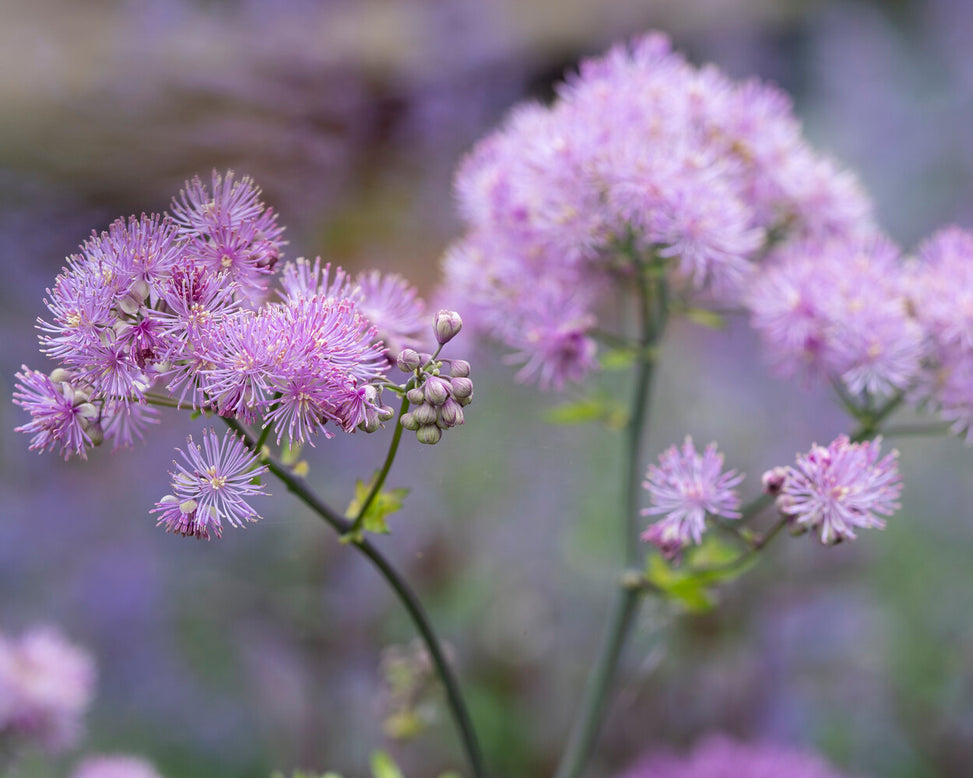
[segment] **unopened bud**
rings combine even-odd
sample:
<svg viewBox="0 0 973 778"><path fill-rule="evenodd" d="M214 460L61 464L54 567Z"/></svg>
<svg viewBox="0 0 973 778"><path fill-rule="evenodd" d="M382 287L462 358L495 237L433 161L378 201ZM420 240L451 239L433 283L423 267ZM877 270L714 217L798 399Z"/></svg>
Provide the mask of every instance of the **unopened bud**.
<svg viewBox="0 0 973 778"><path fill-rule="evenodd" d="M425 401L425 393L421 387L415 387L407 392L406 396L411 405L419 405Z"/></svg>
<svg viewBox="0 0 973 778"><path fill-rule="evenodd" d="M417 431L417 440L421 443L432 445L438 443L442 436L442 432L436 424L427 424L421 426Z"/></svg>
<svg viewBox="0 0 973 778"><path fill-rule="evenodd" d="M781 492L788 473L788 468L784 467L776 467L765 472L762 476L761 481L763 492L771 496L777 496Z"/></svg>
<svg viewBox="0 0 973 778"><path fill-rule="evenodd" d="M104 431L100 422L94 422L86 425L85 432L90 440L92 446L100 446L104 441Z"/></svg>
<svg viewBox="0 0 973 778"><path fill-rule="evenodd" d="M445 344L459 333L462 327L462 319L456 311L440 310L436 315L434 328L437 341L440 345Z"/></svg>
<svg viewBox="0 0 973 778"><path fill-rule="evenodd" d="M421 362L420 355L415 350L408 348L404 348L399 354L396 360L397 367L402 371L408 373L420 368Z"/></svg>
<svg viewBox="0 0 973 778"><path fill-rule="evenodd" d="M414 413L406 413L401 416L400 421L403 428L412 431L418 430L420 423L415 418Z"/></svg>
<svg viewBox="0 0 973 778"><path fill-rule="evenodd" d="M49 375L50 380L55 384L65 382L70 383L74 375L69 371L63 368L55 368Z"/></svg>
<svg viewBox="0 0 973 778"><path fill-rule="evenodd" d="M449 399L438 409L438 420L442 426L451 427L463 424L464 420L464 415L461 407L454 399Z"/></svg>
<svg viewBox="0 0 973 778"><path fill-rule="evenodd" d="M379 407L377 412L378 414L378 418L382 421L388 421L394 416L395 412L392 406L384 405Z"/></svg>
<svg viewBox="0 0 973 778"><path fill-rule="evenodd" d="M423 387L426 400L433 405L438 406L443 404L450 397L451 391L451 385L445 380L437 376L433 376L428 378Z"/></svg>
<svg viewBox="0 0 973 778"><path fill-rule="evenodd" d="M457 399L471 398L473 394L473 383L469 378L461 377L456 377L451 380L452 395Z"/></svg>
<svg viewBox="0 0 973 778"><path fill-rule="evenodd" d="M450 375L453 377L462 377L464 378L469 376L471 369L470 362L463 360L452 360L450 367Z"/></svg>
<svg viewBox="0 0 973 778"><path fill-rule="evenodd" d="M422 403L416 407L412 414L416 421L421 425L434 424L437 420L438 416L436 408L432 405L428 403Z"/></svg>

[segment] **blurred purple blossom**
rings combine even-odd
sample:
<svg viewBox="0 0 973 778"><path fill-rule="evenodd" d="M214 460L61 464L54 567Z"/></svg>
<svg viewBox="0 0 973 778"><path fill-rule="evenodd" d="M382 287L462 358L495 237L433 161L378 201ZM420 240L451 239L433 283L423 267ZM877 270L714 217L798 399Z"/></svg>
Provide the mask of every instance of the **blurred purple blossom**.
<svg viewBox="0 0 973 778"><path fill-rule="evenodd" d="M664 517L648 528L642 535L642 539L655 545L668 557L674 557L687 545L701 542L707 515L727 519L739 519L739 498L735 490L745 476L732 471L723 472L723 456L717 452L715 443L709 444L701 455L695 450L691 437L687 436L681 448L672 446L659 456L659 465L649 465L643 487L649 492L651 506L641 511L642 515Z"/></svg>
<svg viewBox="0 0 973 778"><path fill-rule="evenodd" d="M458 168L455 187L467 234L444 257L445 283L457 305L479 328L517 350L515 360L532 366L519 376L555 386L581 378L594 367L592 333L596 326L599 298L615 280L620 295L632 287L631 278L640 263L669 260L671 281L681 293L731 305L739 302L761 252L771 239L847 239L873 233L870 204L854 178L806 146L788 99L773 87L754 81L734 83L713 66L695 68L672 50L666 36L651 33L583 63L557 90L558 98L549 108L532 102L514 108L501 128L478 143ZM565 320L550 314L566 307L570 313L573 348L550 347L561 341Z"/></svg>
<svg viewBox="0 0 973 778"><path fill-rule="evenodd" d="M743 743L721 735L711 735L697 744L690 754L682 757L666 754L649 756L624 773L619 778L842 778L842 774L835 771L818 755L806 750L766 743Z"/></svg>
<svg viewBox="0 0 973 778"><path fill-rule="evenodd" d="M72 747L80 737L82 726L81 719L92 699L95 679L95 667L92 658L83 650L65 639L60 632L51 627L35 627L15 638L0 634L0 736L24 743L34 744L53 752Z"/></svg>

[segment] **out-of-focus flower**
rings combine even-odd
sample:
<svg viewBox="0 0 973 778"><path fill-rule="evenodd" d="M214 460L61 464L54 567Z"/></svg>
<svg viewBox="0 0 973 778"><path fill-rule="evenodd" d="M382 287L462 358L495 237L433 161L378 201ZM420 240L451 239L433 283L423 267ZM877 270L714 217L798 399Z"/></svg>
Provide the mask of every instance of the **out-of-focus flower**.
<svg viewBox="0 0 973 778"><path fill-rule="evenodd" d="M48 627L32 628L17 638L0 635L0 736L38 745L48 751L58 751L75 745L81 733L81 719L92 699L95 676L95 667L92 659L84 650L69 642L55 629Z"/></svg>
<svg viewBox="0 0 973 778"><path fill-rule="evenodd" d="M770 246L801 239L857 239L874 231L869 203L853 178L806 146L788 99L775 88L753 81L736 84L711 65L697 69L671 50L666 37L652 33L585 63L558 88L558 98L549 108L533 103L515 107L502 127L479 143L461 164L454 185L467 232L445 255L444 268L450 299L469 315L469 323L514 349L517 363L527 363L519 378L557 387L584 377L595 365L592 335L598 323L597 311L609 298L632 289L644 263L667 265L669 281L679 293L725 304L737 304L762 255Z"/></svg>
<svg viewBox="0 0 973 778"><path fill-rule="evenodd" d="M934 234L920 246L918 261L911 279L913 283L911 298L916 317L923 325L928 337L929 355L917 387L910 397L913 401L938 411L956 433L966 432L967 440L973 439L973 234L957 227L947 227Z"/></svg>
<svg viewBox="0 0 973 778"><path fill-rule="evenodd" d="M186 450L179 450L185 463L175 462L177 472L171 473L173 494L168 495L158 502L152 512L160 514L157 524L165 526L167 531L189 536L208 539L212 536L221 537L223 521L238 527L257 520L259 516L246 500L250 497L267 493L253 480L267 470L234 432L228 430L221 442L212 428L203 431L203 447L198 446L189 436Z"/></svg>
<svg viewBox="0 0 973 778"><path fill-rule="evenodd" d="M355 298L358 309L376 328L376 336L387 347L389 359L394 360L402 349L408 347L418 348L423 345L427 321L425 305L414 286L397 273L383 274L374 269L357 275L358 294Z"/></svg>
<svg viewBox="0 0 973 778"><path fill-rule="evenodd" d="M799 376L841 381L852 394L886 395L907 388L918 374L924 351L924 330L913 315L907 298L908 278L896 248L886 239L872 239L858 244L845 241L799 243L780 253L775 262L757 277L747 301L752 317L752 325L758 332L775 371L783 377Z"/></svg>
<svg viewBox="0 0 973 778"><path fill-rule="evenodd" d="M830 767L819 755L805 750L764 743L741 743L724 736L710 736L698 744L690 754L681 757L668 754L650 756L623 773L619 778L844 778L842 774Z"/></svg>
<svg viewBox="0 0 973 778"><path fill-rule="evenodd" d="M154 766L141 757L128 755L97 755L87 757L80 763L72 774L71 778L162 778Z"/></svg>
<svg viewBox="0 0 973 778"><path fill-rule="evenodd" d="M709 444L701 455L695 450L691 437L687 436L681 449L673 446L660 455L658 466L650 464L643 486L650 494L651 506L641 511L642 515L664 516L643 533L642 539L655 545L667 556L672 557L691 542L699 544L705 529L705 520L707 515L729 519L739 518L739 498L735 490L744 477L734 471L723 472L723 456L717 452L715 443Z"/></svg>
<svg viewBox="0 0 973 778"><path fill-rule="evenodd" d="M808 530L820 531L821 542L831 544L856 537L855 528L884 528L886 522L875 514L889 516L899 508L898 499L903 485L897 465L898 452L894 450L880 460L880 439L852 444L847 436L841 435L827 447L815 445L807 454L798 455L796 465L789 468L776 502L781 513L791 517L795 526Z"/></svg>

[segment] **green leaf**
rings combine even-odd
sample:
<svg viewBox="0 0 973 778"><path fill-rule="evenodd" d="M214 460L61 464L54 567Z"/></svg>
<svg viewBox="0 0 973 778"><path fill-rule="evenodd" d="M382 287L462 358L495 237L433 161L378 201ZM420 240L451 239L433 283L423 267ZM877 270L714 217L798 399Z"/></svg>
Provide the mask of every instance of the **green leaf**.
<svg viewBox="0 0 973 778"><path fill-rule="evenodd" d="M371 759L371 767L374 778L403 778L403 775L395 763L386 752L380 750L373 753Z"/></svg>
<svg viewBox="0 0 973 778"><path fill-rule="evenodd" d="M602 369L608 371L614 371L628 369L636 360L636 351L634 348L618 347L607 351L600 357L600 361Z"/></svg>
<svg viewBox="0 0 973 778"><path fill-rule="evenodd" d="M685 311L685 317L692 322L708 328L721 330L726 328L726 320L722 315L702 308L688 307Z"/></svg>
<svg viewBox="0 0 973 778"><path fill-rule="evenodd" d="M704 582L678 568L672 568L661 556L653 555L649 559L646 571L646 579L660 589L670 598L690 613L703 613L712 609L715 605L715 599Z"/></svg>
<svg viewBox="0 0 973 778"><path fill-rule="evenodd" d="M409 488L396 488L387 490L381 490L372 501L364 515L362 527L365 531L380 534L388 534L390 530L385 520L387 516L401 509L405 498L409 492ZM355 493L345 513L346 518L356 519L370 493L378 475L378 470L366 485L361 479L356 480Z"/></svg>
<svg viewBox="0 0 973 778"><path fill-rule="evenodd" d="M660 557L655 555L649 558L645 578L659 588L672 599L690 612L701 613L712 609L716 603L713 587L737 578L751 568L756 560L754 554L749 554L738 546L728 544L711 532L706 537L701 545L691 548L686 553L684 563L681 567L673 567Z"/></svg>
<svg viewBox="0 0 973 778"><path fill-rule="evenodd" d="M588 397L577 401L559 405L546 411L544 417L546 422L558 425L567 425L600 422L613 429L624 427L627 421L627 413L620 405L605 397Z"/></svg>

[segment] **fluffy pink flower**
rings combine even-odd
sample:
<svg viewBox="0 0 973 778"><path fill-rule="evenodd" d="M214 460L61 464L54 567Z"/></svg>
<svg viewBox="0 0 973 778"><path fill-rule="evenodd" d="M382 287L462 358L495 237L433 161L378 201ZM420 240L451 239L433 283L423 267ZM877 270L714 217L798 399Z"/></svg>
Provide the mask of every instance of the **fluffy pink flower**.
<svg viewBox="0 0 973 778"><path fill-rule="evenodd" d="M789 468L777 499L777 506L782 513L791 517L795 525L810 530L819 531L822 542L828 545L856 537L855 528L884 528L886 522L877 515L888 516L897 510L902 484L896 461L898 454L895 450L880 459L880 439L852 444L846 435L837 437L828 447L814 445L807 454L798 455L796 465Z"/></svg>
<svg viewBox="0 0 973 778"><path fill-rule="evenodd" d="M156 769L148 762L140 757L127 755L96 755L87 757L80 763L72 774L71 778L162 778Z"/></svg>
<svg viewBox="0 0 973 778"><path fill-rule="evenodd" d="M681 449L673 446L660 455L658 466L650 464L643 486L649 493L651 506L641 511L642 515L663 516L661 520L650 526L642 535L642 539L655 545L668 556L674 556L679 550L692 542L697 544L701 542L707 515L729 519L739 518L739 498L735 490L744 477L734 471L723 472L723 456L717 452L715 443L709 444L701 455L695 450L691 437L687 436Z"/></svg>
<svg viewBox="0 0 973 778"><path fill-rule="evenodd" d="M66 640L55 628L33 628L16 639L0 635L0 736L21 738L51 751L58 751L74 745L81 733L81 719L92 699L95 674L94 664L88 653Z"/></svg>
<svg viewBox="0 0 973 778"><path fill-rule="evenodd" d="M818 755L805 750L767 743L742 743L720 735L713 735L698 743L691 753L681 757L668 754L654 755L639 762L619 778L842 778L842 774L835 771Z"/></svg>

